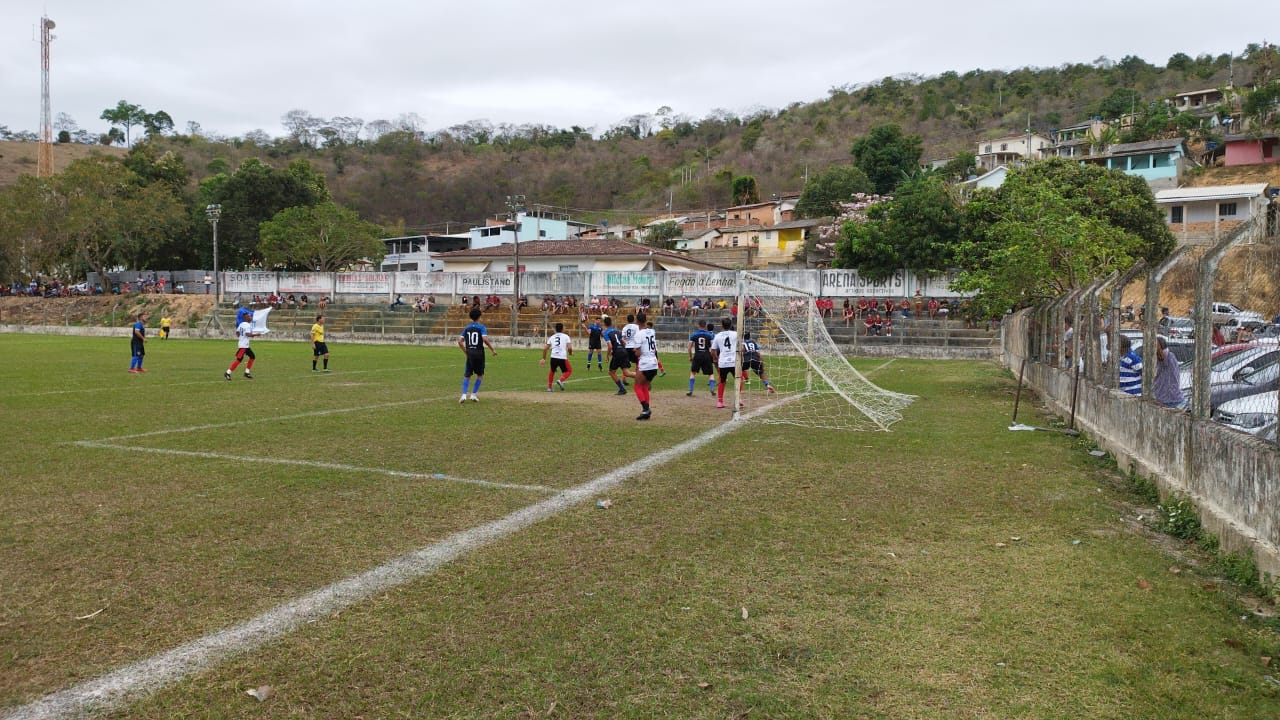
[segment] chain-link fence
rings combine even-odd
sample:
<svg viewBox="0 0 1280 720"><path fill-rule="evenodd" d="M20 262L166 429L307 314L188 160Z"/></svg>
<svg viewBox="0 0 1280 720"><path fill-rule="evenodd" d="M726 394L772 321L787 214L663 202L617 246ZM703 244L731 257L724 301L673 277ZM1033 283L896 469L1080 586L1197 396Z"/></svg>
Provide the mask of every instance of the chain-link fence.
<svg viewBox="0 0 1280 720"><path fill-rule="evenodd" d="M1156 267L1141 263L1123 274L1115 274L1023 315L1018 331L1025 336L1020 352L1030 360L1073 372L1082 381L1128 394L1140 402L1149 402L1217 421L1223 427L1275 443L1277 436L1277 404L1280 399L1280 240L1277 236L1276 210L1259 215L1214 245L1185 245Z"/></svg>

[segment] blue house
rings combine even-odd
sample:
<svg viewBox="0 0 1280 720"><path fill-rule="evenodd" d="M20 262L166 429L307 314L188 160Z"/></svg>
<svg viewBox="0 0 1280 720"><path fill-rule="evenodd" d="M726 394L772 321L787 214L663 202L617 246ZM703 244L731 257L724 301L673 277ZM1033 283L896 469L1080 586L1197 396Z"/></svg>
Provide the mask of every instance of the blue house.
<svg viewBox="0 0 1280 720"><path fill-rule="evenodd" d="M1193 164L1188 155L1185 141L1179 138L1118 144L1109 147L1103 152L1082 158L1080 162L1097 164L1143 178L1153 190L1177 188L1186 169Z"/></svg>

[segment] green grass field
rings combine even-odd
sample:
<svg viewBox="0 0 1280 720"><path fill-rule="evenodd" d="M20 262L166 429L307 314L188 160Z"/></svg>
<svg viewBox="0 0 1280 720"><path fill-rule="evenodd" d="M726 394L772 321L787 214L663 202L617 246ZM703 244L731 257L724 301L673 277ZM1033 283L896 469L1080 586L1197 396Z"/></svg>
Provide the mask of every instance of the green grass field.
<svg viewBox="0 0 1280 720"><path fill-rule="evenodd" d="M616 486L465 551L438 569L332 612L107 712L102 717L572 718L1260 718L1280 716L1280 689L1263 657L1280 656L1280 638L1199 568L1170 556L1142 530L1113 470L1065 435L1007 432L1013 381L990 363L864 360L856 365L883 387L920 396L891 433L840 433L748 422L663 465L651 457L727 422L703 391L687 399L684 362L667 354L669 376L656 381L653 421L636 423L637 404L594 371L576 373L566 392L546 393L537 352L498 349L477 404L458 405L462 358L457 349L332 344L332 374L312 374L307 344L256 341L255 381L222 379L234 341L151 340L144 375L129 375L127 340L0 335L0 405L7 423L0 449L0 717L19 716L23 704L247 621L307 594L536 505L623 467L643 468ZM261 703L244 691L266 685L273 693Z"/></svg>

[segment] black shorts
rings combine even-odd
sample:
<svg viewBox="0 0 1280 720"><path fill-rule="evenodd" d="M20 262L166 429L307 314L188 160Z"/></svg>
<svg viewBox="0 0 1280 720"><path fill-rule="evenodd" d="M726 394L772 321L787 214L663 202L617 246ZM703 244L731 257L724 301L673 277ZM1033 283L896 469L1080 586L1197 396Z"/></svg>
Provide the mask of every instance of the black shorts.
<svg viewBox="0 0 1280 720"><path fill-rule="evenodd" d="M631 363L628 352L615 352L611 355L610 370L611 371L631 368Z"/></svg>
<svg viewBox="0 0 1280 720"><path fill-rule="evenodd" d="M235 358L238 361L244 360L246 357L250 359L256 359L256 356L251 348L238 348Z"/></svg>
<svg viewBox="0 0 1280 720"><path fill-rule="evenodd" d="M719 367L718 370L719 380L722 385L729 376L736 376L736 371L734 366L730 366L726 367Z"/></svg>
<svg viewBox="0 0 1280 720"><path fill-rule="evenodd" d="M466 352L466 362L464 370L464 377L471 377L472 375L483 376L485 371L486 357L482 349L480 352L470 351Z"/></svg>
<svg viewBox="0 0 1280 720"><path fill-rule="evenodd" d="M744 377L748 372L755 371L758 375L763 376L765 371L762 359L753 359L745 362L743 367L744 371Z"/></svg>
<svg viewBox="0 0 1280 720"><path fill-rule="evenodd" d="M649 383L656 377L658 373L658 369L653 369L649 370L639 371L646 379Z"/></svg>
<svg viewBox="0 0 1280 720"><path fill-rule="evenodd" d="M318 356L326 355L329 353L326 342L314 342L313 356L319 357Z"/></svg>
<svg viewBox="0 0 1280 720"><path fill-rule="evenodd" d="M588 340L588 350L592 350L597 351L602 350L602 343L600 338L593 338Z"/></svg>
<svg viewBox="0 0 1280 720"><path fill-rule="evenodd" d="M710 355L701 355L695 354L691 360L690 369L691 374L713 375L714 371L714 366L713 361Z"/></svg>
<svg viewBox="0 0 1280 720"><path fill-rule="evenodd" d="M145 343L133 339L131 342L131 355L134 357L141 357L145 355Z"/></svg>
<svg viewBox="0 0 1280 720"><path fill-rule="evenodd" d="M568 362L566 358L551 358L550 363L550 367L552 371L568 371Z"/></svg>

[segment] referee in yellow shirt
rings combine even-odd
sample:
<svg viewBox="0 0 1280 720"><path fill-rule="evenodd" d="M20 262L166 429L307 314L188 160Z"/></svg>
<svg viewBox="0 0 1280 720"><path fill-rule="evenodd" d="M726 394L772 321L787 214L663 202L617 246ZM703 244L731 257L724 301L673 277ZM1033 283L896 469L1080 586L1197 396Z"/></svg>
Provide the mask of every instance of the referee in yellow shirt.
<svg viewBox="0 0 1280 720"><path fill-rule="evenodd" d="M323 357L323 371L328 373L329 352L325 341L324 330L324 315L316 315L316 320L311 329L311 338L313 351L312 368L313 372L317 372L317 359Z"/></svg>

